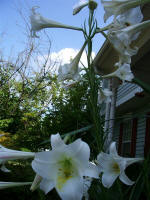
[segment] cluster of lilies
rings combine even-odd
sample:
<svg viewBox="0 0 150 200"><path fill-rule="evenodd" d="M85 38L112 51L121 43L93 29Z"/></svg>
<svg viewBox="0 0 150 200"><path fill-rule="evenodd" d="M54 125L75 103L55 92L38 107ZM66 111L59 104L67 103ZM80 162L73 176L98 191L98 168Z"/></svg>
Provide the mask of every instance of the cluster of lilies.
<svg viewBox="0 0 150 200"><path fill-rule="evenodd" d="M80 139L75 140L74 142L67 145L61 138L59 134L54 134L56 135L51 135L50 142L51 140L51 150L44 151L35 153L12 150L6 148L2 146L0 148L0 162L2 165L1 170L5 172L11 172L5 167L5 163L10 160L22 159L33 158L32 167L36 174L35 179L31 182L25 182L21 183L13 182L0 182L0 189L4 189L9 187L13 187L25 185L31 185L31 190L33 191L39 187L46 194L54 188L55 188L62 200L80 200L83 196L88 200L88 190L90 186L93 179L99 179L106 188L110 188L118 177L125 185L131 185L135 182L132 181L126 176L125 171L126 167L127 167L133 163L144 160L141 158L125 158L118 155L116 148L116 143L112 142L109 148L109 153L100 152L97 157L96 161L89 161L90 157L90 149L88 144Z"/></svg>
<svg viewBox="0 0 150 200"><path fill-rule="evenodd" d="M90 162L90 149L88 144L79 139L75 140L73 143L67 144L62 140L59 134L51 135L50 141L51 143L51 149L48 151L44 151L35 153L12 150L6 148L0 145L0 158L1 170L5 172L10 172L5 166L5 163L10 160L33 158L32 167L36 174L33 182L16 183L14 182L0 182L0 189L4 189L9 187L25 185L31 185L31 190L33 191L38 187L45 192L45 195L54 188L55 188L62 200L80 200L83 196L88 200L88 190L90 187L93 179L99 179L103 186L107 188L111 187L118 177L125 185L132 185L134 182L127 177L125 173L126 168L133 163L144 160L141 158L127 158L119 156L116 149L116 142L111 142L109 149L109 153L100 152L97 156L96 160ZM112 77L117 77L123 81L133 81L134 76L130 68L131 61L131 57L137 53L138 49L137 47L131 47L131 43L138 38L142 30L150 26L150 20L144 21L142 23L143 17L140 6L141 5L150 2L150 0L100 0L105 10L104 21L105 23L109 17L113 16L113 21L105 27L101 28L97 27L97 22L96 25L94 34L103 33L117 51L120 59L115 64L113 73L103 76L103 78ZM41 30L47 28L65 28L83 32L85 35L85 31L81 28L67 25L45 18L36 12L37 6L32 8L32 13L30 17L31 21L31 33L32 37L38 37L36 33ZM76 82L81 79L79 65L80 59L88 41L86 40L81 49L76 56L71 62L59 67L58 74L58 81L62 81L70 80ZM97 2L94 0L81 0L78 4L74 6L73 15L75 15L81 11L84 7L88 7L91 12L94 12L97 6ZM111 92L107 89L104 89L101 93L100 102L102 102L106 95L108 101L110 101Z"/></svg>

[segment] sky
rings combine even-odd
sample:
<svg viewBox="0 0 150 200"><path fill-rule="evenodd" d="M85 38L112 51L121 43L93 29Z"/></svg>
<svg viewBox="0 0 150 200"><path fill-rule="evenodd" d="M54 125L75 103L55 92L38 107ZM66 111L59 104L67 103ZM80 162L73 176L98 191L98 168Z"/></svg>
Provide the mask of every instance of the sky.
<svg viewBox="0 0 150 200"><path fill-rule="evenodd" d="M74 16L72 14L73 6L79 2L79 0L0 0L0 45L1 43L0 49L0 53L4 55L4 57L14 57L25 48L27 41L27 36L26 32L27 28L25 24L25 20L29 23L29 18L31 11L32 6L39 6L38 12L44 17L57 21L61 23L75 26L79 27L83 26L84 21L88 14L88 8L84 8L80 13ZM84 42L84 38L81 32L72 30L60 29L51 29L53 28L45 30L51 41L51 54L55 57L61 53L59 52L64 52L64 59L68 59L69 54L71 54L69 58L75 55L77 51L81 48ZM99 34L97 34L93 41L93 53L96 54L99 50L104 41L104 37ZM97 0L98 6L96 13L97 20L100 27L104 26L103 20L103 16L104 12L101 3L100 5L100 0ZM43 42L43 52L46 53L47 43L43 31L37 32L40 37L39 39L35 39Z"/></svg>

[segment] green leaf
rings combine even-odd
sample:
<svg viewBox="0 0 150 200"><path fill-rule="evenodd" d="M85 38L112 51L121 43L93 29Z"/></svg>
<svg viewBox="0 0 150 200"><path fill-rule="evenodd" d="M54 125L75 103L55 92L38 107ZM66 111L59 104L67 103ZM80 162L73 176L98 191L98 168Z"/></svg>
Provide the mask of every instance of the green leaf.
<svg viewBox="0 0 150 200"><path fill-rule="evenodd" d="M138 200L139 199L142 192L143 191L144 183L142 179L142 172L141 172L135 184L132 189L131 193L130 194L129 200L136 200L134 199Z"/></svg>
<svg viewBox="0 0 150 200"><path fill-rule="evenodd" d="M89 130L91 128L92 128L93 125L89 125L85 127L77 130L66 133L60 136L63 138L67 136L75 135L75 134L83 132ZM43 145L44 144L49 143L49 139L47 140L46 140L39 144L39 145Z"/></svg>

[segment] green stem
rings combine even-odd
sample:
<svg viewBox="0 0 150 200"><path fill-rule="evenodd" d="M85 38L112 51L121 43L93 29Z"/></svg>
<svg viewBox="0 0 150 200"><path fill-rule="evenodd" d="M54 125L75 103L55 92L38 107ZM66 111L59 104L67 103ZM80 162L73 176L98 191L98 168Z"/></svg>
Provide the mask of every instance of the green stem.
<svg viewBox="0 0 150 200"><path fill-rule="evenodd" d="M102 28L97 28L96 33L100 33L109 29L110 29L110 28L112 25L112 23Z"/></svg>
<svg viewBox="0 0 150 200"><path fill-rule="evenodd" d="M134 78L133 81L135 83L142 87L144 90L145 91L150 94L150 85L149 85L146 83L137 78Z"/></svg>
<svg viewBox="0 0 150 200"><path fill-rule="evenodd" d="M99 109L97 103L98 83L95 75L94 68L92 62L92 42L93 34L97 33L96 32L94 28L93 30L93 25L94 19L92 10L91 12L90 10L88 23L89 27L87 39L88 43L88 53L87 57L88 65L87 75L89 82L90 89L89 100L89 104L92 118L94 127L94 133L97 145L98 152L102 150L103 148L103 141L102 143L103 138L101 132L102 134L102 123L100 119L100 114Z"/></svg>

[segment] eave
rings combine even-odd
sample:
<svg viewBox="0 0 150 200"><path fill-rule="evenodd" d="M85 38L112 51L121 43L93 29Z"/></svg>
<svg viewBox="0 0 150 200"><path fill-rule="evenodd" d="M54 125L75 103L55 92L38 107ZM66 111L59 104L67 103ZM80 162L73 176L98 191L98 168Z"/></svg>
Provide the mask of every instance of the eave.
<svg viewBox="0 0 150 200"><path fill-rule="evenodd" d="M132 58L132 65L131 63L132 68L131 68L135 76L135 77L139 78L149 84L150 84L150 65L149 67L150 59L150 27L142 32L137 40L132 43L132 45L137 46L139 49L138 53L134 56ZM114 71L114 65L117 61L118 63L118 54L110 43L110 42L106 40L97 54L94 60L94 65L98 74L101 75L103 75L111 73ZM144 20L150 19L150 4L147 4L142 7L142 11L144 16ZM148 61L149 58L149 63Z"/></svg>

